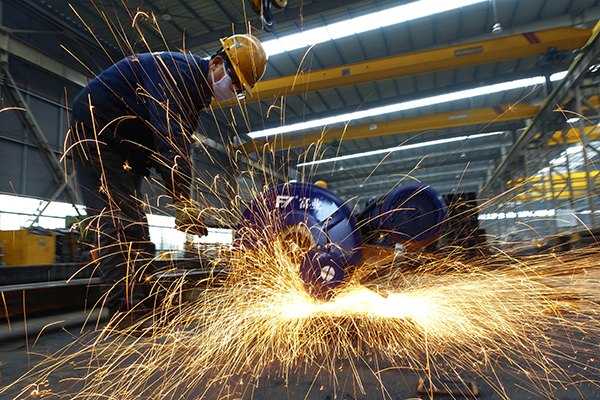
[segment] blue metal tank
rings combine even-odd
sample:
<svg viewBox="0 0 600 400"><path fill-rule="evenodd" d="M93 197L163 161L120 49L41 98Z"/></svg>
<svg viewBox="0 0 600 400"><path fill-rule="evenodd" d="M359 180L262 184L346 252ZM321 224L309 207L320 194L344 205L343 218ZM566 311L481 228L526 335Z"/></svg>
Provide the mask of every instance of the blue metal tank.
<svg viewBox="0 0 600 400"><path fill-rule="evenodd" d="M331 192L323 188L309 183L291 182L270 188L254 199L243 213L236 236L242 246L248 249L254 249L277 236L292 239L295 244L304 250L304 255L299 269L299 273L306 285L308 291L319 298L329 298L332 294L331 290L342 282L346 269L359 263L361 259L361 248L362 238L354 217L344 201Z"/></svg>
<svg viewBox="0 0 600 400"><path fill-rule="evenodd" d="M357 215L358 224L363 234L365 243L388 246L398 243L411 247L424 247L434 242L443 230L443 222L446 215L446 206L440 194L429 186L416 184L397 188L386 195L370 201L362 212Z"/></svg>

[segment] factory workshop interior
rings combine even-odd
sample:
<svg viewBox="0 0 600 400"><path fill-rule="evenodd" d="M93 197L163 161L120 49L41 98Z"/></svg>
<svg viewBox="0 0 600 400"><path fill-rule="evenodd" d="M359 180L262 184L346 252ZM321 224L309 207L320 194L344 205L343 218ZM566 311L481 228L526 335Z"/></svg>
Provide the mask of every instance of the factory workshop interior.
<svg viewBox="0 0 600 400"><path fill-rule="evenodd" d="M0 0L0 399L316 399L331 400L500 399L600 400L600 167L600 0Z"/></svg>

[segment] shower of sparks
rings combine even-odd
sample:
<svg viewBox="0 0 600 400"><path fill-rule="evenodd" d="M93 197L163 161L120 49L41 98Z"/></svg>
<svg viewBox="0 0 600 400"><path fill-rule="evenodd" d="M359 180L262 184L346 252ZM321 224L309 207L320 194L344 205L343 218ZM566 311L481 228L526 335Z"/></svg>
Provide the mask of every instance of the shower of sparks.
<svg viewBox="0 0 600 400"><path fill-rule="evenodd" d="M431 255L405 256L386 266L370 263L359 268L330 302L319 301L308 295L285 245L275 240L272 245L253 254L243 251L230 260L231 270L226 280L219 285L205 290L196 290L188 302L173 306L173 300L181 296L182 282L175 283L164 298L164 302L148 320L151 324L120 330L104 329L86 346L52 357L46 367L35 372L42 381L52 381L52 373L72 364L80 369L82 375L65 382L78 388L73 398L89 399L104 398L210 399L251 398L250 392L267 376L291 380L293 374L321 376L334 387L340 375L350 373L360 394L365 376L357 371L367 366L373 369L372 379L377 379L377 366L418 371L427 376L450 376L458 379L464 374L476 374L502 397L504 383L494 377L501 367L523 377L529 390L552 399L559 390L600 375L600 370L588 365L597 354L600 325L598 311L600 268L596 268L599 252L535 258L523 263L500 256L483 261L466 263ZM566 370L559 365L567 361L572 367ZM31 388L26 387L22 395L31 394Z"/></svg>
<svg viewBox="0 0 600 400"><path fill-rule="evenodd" d="M12 111L27 111L27 109L20 107L0 107L0 114L1 112Z"/></svg>
<svg viewBox="0 0 600 400"><path fill-rule="evenodd" d="M484 258L465 260L458 251L445 255L406 253L384 263L369 259L352 271L330 301L319 301L308 293L299 275L300 247L261 231L263 245L251 251L240 247L223 259L215 259L214 265L227 265L226 276L217 275L191 288L185 277L166 285L156 283L153 294L159 301L151 315L129 328L119 328L116 319L47 359L20 380L0 390L0 394L17 391L16 398L127 399L219 399L252 398L255 391L268 379L282 379L291 386L295 375L305 375L316 384L309 390L319 390L319 381L338 388L343 377L351 377L355 397L365 395L365 379L376 379L383 388L382 370L416 370L422 377L463 379L464 375L475 374L502 398L509 399L499 371L509 371L522 378L522 386L528 391L554 399L560 391L584 381L600 388L600 373L596 361L600 331L598 308L600 297L600 252L594 251L516 259L501 253ZM279 180L270 170L252 168L241 173L243 179L196 175L200 206L209 219L231 227L237 221L246 201ZM133 26L141 36L142 24L148 24L155 35L161 35L156 17L144 12L131 13ZM112 20L102 12L126 52L135 50L126 35L127 24ZM298 158L320 157L318 144ZM231 151L227 161L239 169L238 154ZM90 139L74 136L67 150ZM203 149L212 162L219 163L211 150ZM277 159L265 149L262 158ZM148 208L155 207L145 199L138 199ZM214 198L221 198L222 206L214 205ZM391 395L383 391L382 398L397 398ZM131 283L142 278L129 276ZM148 46L143 39L135 44Z"/></svg>

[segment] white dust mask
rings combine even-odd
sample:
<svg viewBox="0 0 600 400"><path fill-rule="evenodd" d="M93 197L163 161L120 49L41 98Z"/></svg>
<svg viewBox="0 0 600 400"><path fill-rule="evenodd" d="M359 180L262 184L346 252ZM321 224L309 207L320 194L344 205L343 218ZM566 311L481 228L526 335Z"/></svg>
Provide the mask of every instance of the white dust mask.
<svg viewBox="0 0 600 400"><path fill-rule="evenodd" d="M221 102L225 102L234 98L235 97L235 93L232 88L233 82L226 69L223 64L223 69L224 75L219 81L215 82L214 77L214 69L212 72L212 86L215 97L217 101Z"/></svg>

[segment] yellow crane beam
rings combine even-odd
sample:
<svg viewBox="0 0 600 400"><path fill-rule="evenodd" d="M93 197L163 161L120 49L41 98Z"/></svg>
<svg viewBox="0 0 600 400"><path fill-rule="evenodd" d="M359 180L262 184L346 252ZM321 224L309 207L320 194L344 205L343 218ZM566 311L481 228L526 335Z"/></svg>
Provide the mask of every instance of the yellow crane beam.
<svg viewBox="0 0 600 400"><path fill-rule="evenodd" d="M571 127L563 133L563 130L557 131L548 139L548 145L553 146L564 144L577 143L582 143L582 138L581 131L579 128L579 122L572 123ZM591 126L585 126L584 129L585 135L589 136L590 141L600 138L600 126L593 125ZM587 103L594 107L598 107L600 104L600 99L596 94L587 99ZM570 118L579 117L579 115L567 109L562 109L565 117L565 121ZM584 104L582 109L589 110L588 106Z"/></svg>
<svg viewBox="0 0 600 400"><path fill-rule="evenodd" d="M539 107L526 104L516 104L450 112L424 116L400 119L373 124L363 124L321 129L305 132L300 135L281 135L271 139L247 142L238 148L247 153L260 152L264 150L277 150L328 142L335 140L352 140L405 133L491 123L525 119L534 117L538 111Z"/></svg>
<svg viewBox="0 0 600 400"><path fill-rule="evenodd" d="M589 196L587 190L588 189L573 189L572 196L567 189L562 191L555 188L554 193L549 190L544 192L526 192L516 195L513 200L521 202L526 202L557 199L555 200L568 200L572 199L574 200L587 198Z"/></svg>
<svg viewBox="0 0 600 400"><path fill-rule="evenodd" d="M559 131L555 132L553 136L548 140L548 144L552 146L563 144L574 143L583 143L581 131L575 123L575 127L569 128L563 135L563 131ZM595 125L591 126L584 127L585 134L589 137L590 140L594 140L600 138L600 127Z"/></svg>
<svg viewBox="0 0 600 400"><path fill-rule="evenodd" d="M472 65L490 63L536 55L543 55L550 47L561 51L578 49L583 46L592 34L592 30L576 28L555 28L470 43L394 56L313 71L262 81L255 86L252 97L247 97L246 102L264 100L281 97L387 79L459 68ZM230 102L219 106L232 106L237 102ZM213 107L219 107L214 101Z"/></svg>
<svg viewBox="0 0 600 400"><path fill-rule="evenodd" d="M586 172L582 171L577 172L573 172L570 174L552 174L551 176L545 175L537 175L523 179L515 180L515 185L550 185L550 183L555 184L564 184L570 180L573 185L577 185L577 187L582 187L587 184L587 177ZM590 171L590 177L594 179L599 176L600 170ZM512 181L508 182L512 184Z"/></svg>
<svg viewBox="0 0 600 400"><path fill-rule="evenodd" d="M508 106L501 106L445 113L421 117L393 120L375 124L369 124L351 125L346 127L315 130L298 134L279 137L269 140L252 140L237 148L243 151L249 153L262 151L267 143L270 150L280 150L285 148L304 147L317 143L323 143L335 140L350 140L389 135L473 125L480 124L525 119L534 117L539 107L523 104ZM551 146L582 142L581 131L576 125L564 132L557 130L547 142ZM585 126L585 133L592 140L600 139L600 126Z"/></svg>
<svg viewBox="0 0 600 400"><path fill-rule="evenodd" d="M515 186L523 188L523 192L516 195L515 199L519 201L526 201L550 199L577 199L589 196L588 187L588 181L586 172L581 171L568 174L556 174L530 177L524 180L516 180L515 183L509 182L510 186ZM590 179L596 181L600 178L600 170L590 171Z"/></svg>

